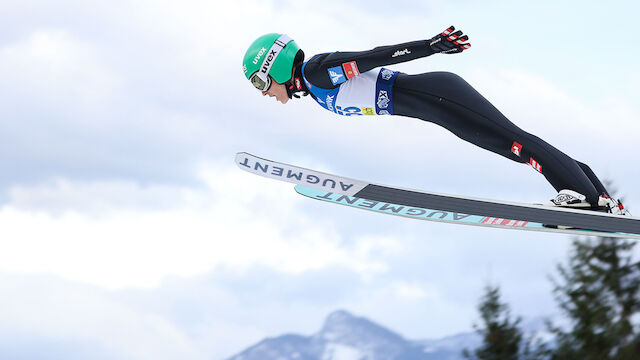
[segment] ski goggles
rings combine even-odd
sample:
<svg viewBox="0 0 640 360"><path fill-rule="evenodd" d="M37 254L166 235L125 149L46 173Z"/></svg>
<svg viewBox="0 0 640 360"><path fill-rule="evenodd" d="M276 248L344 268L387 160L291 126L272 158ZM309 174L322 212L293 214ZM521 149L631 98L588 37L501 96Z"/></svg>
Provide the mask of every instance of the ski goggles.
<svg viewBox="0 0 640 360"><path fill-rule="evenodd" d="M259 76L259 72L256 72L251 75L249 79L255 88L262 92L266 91L270 88L271 84L271 77L267 75L266 80Z"/></svg>
<svg viewBox="0 0 640 360"><path fill-rule="evenodd" d="M293 40L290 37L284 34L277 39L266 54L259 70L251 75L249 79L255 88L262 92L266 91L270 88L272 81L271 77L268 75L277 57L287 44Z"/></svg>

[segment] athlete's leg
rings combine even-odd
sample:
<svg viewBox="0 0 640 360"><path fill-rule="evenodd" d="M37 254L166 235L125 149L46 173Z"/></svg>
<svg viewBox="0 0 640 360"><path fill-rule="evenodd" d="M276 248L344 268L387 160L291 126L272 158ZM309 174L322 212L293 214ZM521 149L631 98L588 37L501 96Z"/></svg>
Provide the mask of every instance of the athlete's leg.
<svg viewBox="0 0 640 360"><path fill-rule="evenodd" d="M596 180L594 173L586 174L582 167L573 159L539 138L522 130L511 122L488 101L465 81L455 74L444 72L435 72L416 75L399 74L394 85L394 114L418 118L443 126L459 137L478 146L518 162L527 163L542 173L556 190L568 189L576 191L586 196L589 203L596 205L600 191L590 178L590 174Z"/></svg>
<svg viewBox="0 0 640 360"><path fill-rule="evenodd" d="M576 161L580 167L584 172L597 190L600 196L601 195L605 195L610 196L606 188L591 169L589 166L581 162L577 161Z"/></svg>

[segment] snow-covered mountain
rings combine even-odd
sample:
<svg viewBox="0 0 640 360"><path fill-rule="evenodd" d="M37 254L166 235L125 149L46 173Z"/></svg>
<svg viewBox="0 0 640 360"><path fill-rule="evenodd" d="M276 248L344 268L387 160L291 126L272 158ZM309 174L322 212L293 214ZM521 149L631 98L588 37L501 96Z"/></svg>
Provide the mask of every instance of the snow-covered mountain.
<svg viewBox="0 0 640 360"><path fill-rule="evenodd" d="M297 335L285 335L275 338L268 338L229 359L230 360L430 360L434 359L445 360L457 360L462 359L461 351L465 348L473 349L480 345L480 339L475 333L465 333L436 340L410 341L391 331L364 318L355 316L345 311L335 311L328 316L322 329L314 335L308 337Z"/></svg>

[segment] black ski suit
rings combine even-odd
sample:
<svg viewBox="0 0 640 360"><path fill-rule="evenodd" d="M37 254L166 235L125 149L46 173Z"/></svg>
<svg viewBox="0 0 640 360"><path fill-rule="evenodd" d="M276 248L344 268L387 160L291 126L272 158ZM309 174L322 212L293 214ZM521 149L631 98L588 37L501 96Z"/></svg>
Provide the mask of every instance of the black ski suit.
<svg viewBox="0 0 640 360"><path fill-rule="evenodd" d="M376 68L428 56L434 53L427 40L422 40L390 46L377 47L369 51L353 52L337 52L316 55L295 70L292 92L307 91L323 108L341 115L401 115L435 123L447 129L460 138L485 149L521 163L527 163L544 175L551 185L558 191L565 189L573 190L584 195L590 204L597 206L599 195L607 194L606 189L588 166L573 159L541 139L522 130L508 119L460 76L447 72L432 72L412 75Z"/></svg>

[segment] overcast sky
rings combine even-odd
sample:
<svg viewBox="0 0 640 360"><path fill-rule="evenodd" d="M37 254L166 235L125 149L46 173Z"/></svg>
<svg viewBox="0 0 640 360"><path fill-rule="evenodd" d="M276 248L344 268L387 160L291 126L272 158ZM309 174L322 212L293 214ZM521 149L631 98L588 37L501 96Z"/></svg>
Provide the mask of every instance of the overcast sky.
<svg viewBox="0 0 640 360"><path fill-rule="evenodd" d="M597 1L425 1L417 4L413 1L242 1L166 0L0 1L0 358L129 359L223 359L270 335L316 332L329 312L342 308L377 321L411 339L438 337L469 330L477 318L475 306L487 280L500 285L515 314L536 317L555 313L548 277L557 263L566 259L571 237L421 222L367 212L301 198L289 185L238 171L232 159L240 150L284 162L374 182L447 193L535 203L553 197L554 191L536 171L467 144L435 125L400 117L339 117L324 110L308 98L283 105L260 95L244 77L240 67L245 49L257 37L268 32L287 32L309 55L337 50L352 51L431 37L452 24L468 33L473 48L459 55L438 55L391 67L402 72L452 71L462 76L517 124L591 166L600 177L613 180L632 211L640 212L639 166L640 101L638 95L637 1L622 1L613 6Z"/></svg>

